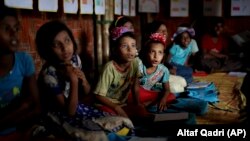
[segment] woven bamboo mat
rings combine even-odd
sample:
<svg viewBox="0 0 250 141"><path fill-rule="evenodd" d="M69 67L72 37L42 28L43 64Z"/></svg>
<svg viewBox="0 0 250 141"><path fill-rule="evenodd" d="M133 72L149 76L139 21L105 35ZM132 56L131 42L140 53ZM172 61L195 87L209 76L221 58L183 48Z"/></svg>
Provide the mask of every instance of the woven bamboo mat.
<svg viewBox="0 0 250 141"><path fill-rule="evenodd" d="M243 105L244 97L240 92L239 89L242 83L243 79L243 77L230 76L226 73L214 73L206 76L194 76L194 80L197 81L201 81L214 82L219 91L219 102L214 104L215 105L209 105L209 108L208 113L202 116L197 116L197 124L225 124L238 123L240 122L239 117L240 116L239 112Z"/></svg>

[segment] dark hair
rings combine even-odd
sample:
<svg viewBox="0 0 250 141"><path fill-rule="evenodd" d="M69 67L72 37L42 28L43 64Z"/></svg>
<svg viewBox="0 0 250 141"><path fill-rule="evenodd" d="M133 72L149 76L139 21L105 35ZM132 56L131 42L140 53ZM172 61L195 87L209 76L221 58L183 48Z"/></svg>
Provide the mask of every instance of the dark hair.
<svg viewBox="0 0 250 141"><path fill-rule="evenodd" d="M224 19L221 17L212 17L210 20L210 25L208 26L211 26L207 29L208 31L207 32L213 36L217 36L217 34L215 30L215 27L218 26L219 23L223 24L221 25L224 26L225 22L224 24Z"/></svg>
<svg viewBox="0 0 250 141"><path fill-rule="evenodd" d="M145 29L146 33L150 34L154 33L158 30L161 25L165 25L165 23L163 21L155 20L153 21L147 25L147 29L146 30Z"/></svg>
<svg viewBox="0 0 250 141"><path fill-rule="evenodd" d="M74 48L74 52L76 51L77 47L77 45L71 30L66 26L66 24L61 21L57 20L53 20L55 21L51 21L44 24L39 28L37 32L35 41L38 53L39 53L40 57L49 62L53 62L58 61L56 57L55 59L55 55L52 49L54 39L58 33L62 31L66 31L71 39L73 43Z"/></svg>
<svg viewBox="0 0 250 141"><path fill-rule="evenodd" d="M116 50L120 44L120 43L124 36L125 37L130 37L134 39L136 39L134 32L127 32L123 33L120 37L115 40L112 40L110 46L111 55L110 53L110 59L115 59L117 54L116 54L115 50L116 52Z"/></svg>
<svg viewBox="0 0 250 141"><path fill-rule="evenodd" d="M139 57L142 61L142 63L147 65L148 64L147 59L147 55L149 51L152 44L157 44L158 43L163 45L164 46L164 50L165 50L165 46L164 45L161 41L153 40L148 40L145 44L141 49L139 53Z"/></svg>
<svg viewBox="0 0 250 141"><path fill-rule="evenodd" d="M109 32L111 32L112 29L116 27L124 26L124 24L128 22L133 23L133 21L127 17L125 16L120 16L116 18L115 17L115 21L114 19L109 28Z"/></svg>
<svg viewBox="0 0 250 141"><path fill-rule="evenodd" d="M156 33L156 31L161 27L159 26L164 25L166 24L162 21L158 20L156 20L152 21L152 22L147 24L145 27L145 28L142 38L142 45L147 41L149 37L152 33Z"/></svg>
<svg viewBox="0 0 250 141"><path fill-rule="evenodd" d="M119 27L124 26L125 23L129 22L133 23L133 21L127 17L125 16L119 16L115 18L112 22L109 27L109 34L111 34L111 32L115 27ZM108 58L113 59L115 55L114 52L114 47L115 47L117 46L115 42L115 41L112 40L111 36L109 36L110 52L110 57ZM133 38L132 35L131 37Z"/></svg>
<svg viewBox="0 0 250 141"><path fill-rule="evenodd" d="M4 6L0 6L0 21L4 19L6 16L12 16L16 18L17 18L17 14L16 9L10 8Z"/></svg>
<svg viewBox="0 0 250 141"><path fill-rule="evenodd" d="M191 40L192 36L188 31L186 31L184 32L183 32L177 35L174 39L174 43L179 44L177 45L183 46L182 43L181 39L182 41L182 34L186 32L187 34L188 32L188 34Z"/></svg>
<svg viewBox="0 0 250 141"><path fill-rule="evenodd" d="M218 23L222 23L220 24L224 25L224 19L220 17L212 17L211 20L211 26L213 27L217 26Z"/></svg>

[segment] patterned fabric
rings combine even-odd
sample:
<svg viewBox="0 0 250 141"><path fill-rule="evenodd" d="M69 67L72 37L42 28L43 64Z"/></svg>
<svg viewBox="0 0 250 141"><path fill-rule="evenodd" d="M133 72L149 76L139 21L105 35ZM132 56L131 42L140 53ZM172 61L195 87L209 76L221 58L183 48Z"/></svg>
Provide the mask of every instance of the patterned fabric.
<svg viewBox="0 0 250 141"><path fill-rule="evenodd" d="M140 78L140 84L144 89L149 90L157 91L159 92L163 90L163 84L168 82L169 80L169 75L170 77L169 70L163 64L159 64L157 67L157 68L154 73L150 74L147 74L146 70L146 66L142 64L142 62L143 61L139 60L139 69L141 74L144 77Z"/></svg>
<svg viewBox="0 0 250 141"><path fill-rule="evenodd" d="M43 68L43 73L42 71L44 82L48 88L49 89L50 89L51 94L59 95L60 94L65 94L63 95L67 98L69 96L70 84L68 81L65 81L61 79L57 72L56 68L53 66L46 66L46 68ZM71 64L76 68L80 68L80 70L82 66L81 61L78 55L73 55L71 62Z"/></svg>
<svg viewBox="0 0 250 141"><path fill-rule="evenodd" d="M107 139L105 132L108 129L106 129L94 121L100 118L109 117L115 116L114 115L97 109L91 106L79 103L77 106L76 112L74 116L68 116L68 114L62 111L58 111L57 109L53 109L53 107L48 107L49 109L48 113L42 121L41 126L44 126L46 131L50 132L52 134L57 135L61 137L65 135L68 136L73 136L73 138L77 138L87 140L95 140L99 140L98 136L103 137L102 141ZM54 95L64 95L66 99L69 96L70 84L59 75L55 67L47 65L45 65L41 73L42 74L39 78L40 81L43 80L47 87L46 88L48 93L44 93L48 96L43 99L43 104L53 106L54 101L53 100ZM81 68L81 61L78 55L74 55L71 61L73 67ZM119 122L122 124L113 125L114 129L109 130L109 132L116 131L121 128L125 127L124 122ZM109 123L109 121L104 124L107 126L112 123ZM128 120L130 119L125 119Z"/></svg>
<svg viewBox="0 0 250 141"><path fill-rule="evenodd" d="M63 119L63 120L67 122L71 125L75 127L84 129L89 130L95 130L91 128L95 126L90 127L85 124L87 122L90 120L94 120L99 118L107 116L111 116L111 114L106 112L101 111L97 109L94 107L83 104L79 104L77 107L76 113L75 116L71 117L70 117L66 114L62 112L56 112L54 113Z"/></svg>
<svg viewBox="0 0 250 141"><path fill-rule="evenodd" d="M48 97L45 97L48 99L45 99L43 104L48 104L48 100L51 99L53 99L53 95L60 95L62 94L66 97L64 98L68 98L70 91L70 82L69 82L65 80L61 79L57 72L56 68L53 66L48 66L46 69L45 67L42 73L44 78L44 82L46 85L49 92L50 92ZM77 120L90 119L102 117L106 115L108 115L107 114L92 107L83 104L79 104L77 105L76 114L74 118L69 118L67 121L70 123L77 122ZM78 55L74 55L72 58L71 62L74 68L75 67L81 68L81 61ZM61 113L63 117L68 118L65 113ZM70 119L72 120L74 121L70 121ZM53 109L52 107L49 108ZM51 101L52 102L53 104L53 101ZM53 106L52 104L50 105Z"/></svg>
<svg viewBox="0 0 250 141"><path fill-rule="evenodd" d="M166 35L162 35L161 33L154 33L150 35L149 38L149 39L153 41L157 41L161 42L164 46L165 48L166 46Z"/></svg>
<svg viewBox="0 0 250 141"><path fill-rule="evenodd" d="M43 120L38 127L34 129L32 134L34 138L40 138L44 136L53 136L63 138L67 140L78 140L83 141L87 140L100 141L100 140L104 141L108 141L107 135L106 134L102 127L101 127L96 123L91 120L71 120L75 122L71 123L68 122L70 118L63 115L62 113L58 112L49 112L44 118Z"/></svg>
<svg viewBox="0 0 250 141"><path fill-rule="evenodd" d="M173 40L175 38L180 34L184 32L188 32L192 37L195 36L195 30L192 28L182 27L178 27L176 33L175 32L172 38Z"/></svg>
<svg viewBox="0 0 250 141"><path fill-rule="evenodd" d="M98 118L92 121L94 121L94 122L99 124L100 126L109 131L113 132L117 132L123 128L124 127L128 127L126 128L133 129L134 127L134 126L132 122L129 118L118 116L108 116L104 117Z"/></svg>
<svg viewBox="0 0 250 141"><path fill-rule="evenodd" d="M125 33L128 32L133 32L131 30L126 27L122 26L120 27L115 27L111 32L111 34L112 40L116 40L120 37Z"/></svg>
<svg viewBox="0 0 250 141"><path fill-rule="evenodd" d="M117 116L108 116L99 118L92 120L87 119L85 120L72 120L68 117L59 112L49 112L44 119L44 122L33 131L33 136L38 138L42 131L43 132L47 132L47 134L61 137L61 138L74 140L89 141L110 141L114 139L109 137L109 135L113 133L117 135L117 137L122 137L126 136L130 137L135 135L134 130L134 126L131 120L128 118ZM128 131L122 135L119 135L120 132L125 129Z"/></svg>
<svg viewBox="0 0 250 141"><path fill-rule="evenodd" d="M134 136L134 126L131 120L128 118L112 115L105 115L101 117L97 117L100 116L101 112L93 108L86 105L81 105L81 107L86 107L81 110L85 113L86 117L81 114L76 114L75 116L71 117L68 116L61 112L50 112L46 115L45 116L41 122L38 127L33 130L33 135L34 137L38 137L42 135L53 135L57 137L57 136L63 138L70 138L74 140L97 140L95 141L103 140L103 141L107 140L107 134L113 133L117 133L123 129L125 128L129 131L126 135ZM99 118L93 118L93 116L89 116L89 115L93 115L93 110L96 115L97 116L94 116Z"/></svg>
<svg viewBox="0 0 250 141"><path fill-rule="evenodd" d="M99 80L96 87L94 91L95 94L104 96L108 98L113 102L119 104L124 104L126 101L128 96L131 89L131 86L135 79L140 76L140 74L138 70L138 63L134 58L133 62L131 62L130 68L125 72L120 72L115 66L113 61L108 62L104 67L104 69L100 76Z"/></svg>
<svg viewBox="0 0 250 141"><path fill-rule="evenodd" d="M79 117L77 118L86 119L93 119L101 117L104 117L110 115L110 113L106 113L99 110L94 107L82 104L79 104L77 108L76 115L77 116Z"/></svg>
<svg viewBox="0 0 250 141"><path fill-rule="evenodd" d="M15 55L15 61L12 70L6 75L2 77L0 77L0 108L3 108L7 106L12 100L19 96L20 96L21 89L23 81L24 78L32 75L35 73L35 69L33 61L31 56L28 54L24 52L16 52Z"/></svg>

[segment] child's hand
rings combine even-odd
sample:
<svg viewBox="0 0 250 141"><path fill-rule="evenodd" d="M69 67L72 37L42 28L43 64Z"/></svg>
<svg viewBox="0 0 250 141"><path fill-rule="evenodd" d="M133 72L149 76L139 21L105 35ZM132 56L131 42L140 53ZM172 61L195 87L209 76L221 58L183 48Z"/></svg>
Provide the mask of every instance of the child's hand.
<svg viewBox="0 0 250 141"><path fill-rule="evenodd" d="M167 104L165 98L162 98L158 106L158 111L160 112L164 110L166 110L167 106Z"/></svg>
<svg viewBox="0 0 250 141"><path fill-rule="evenodd" d="M80 80L82 80L82 82L83 84L86 80L85 74L84 73L81 69L77 68L73 68L74 73L75 73Z"/></svg>
<svg viewBox="0 0 250 141"><path fill-rule="evenodd" d="M79 80L82 85L83 87L83 91L86 95L87 94L90 92L90 86L87 80L83 71L79 68L73 67L72 64L68 64L66 65L65 63L65 68L66 68L64 73L66 73L67 80L68 79L70 80L72 85L77 84L78 86Z"/></svg>
<svg viewBox="0 0 250 141"><path fill-rule="evenodd" d="M81 69L73 67L71 63L66 63L62 64L65 66L65 73L66 75L70 80L78 78L77 79L78 81L78 79L82 80L82 82L83 84L86 80L85 74L81 71Z"/></svg>
<svg viewBox="0 0 250 141"><path fill-rule="evenodd" d="M128 116L125 111L120 107L122 106L116 106L114 109L117 114L124 117L128 117Z"/></svg>
<svg viewBox="0 0 250 141"><path fill-rule="evenodd" d="M74 69L72 65L70 64L65 64L65 73L67 77L68 77L70 81L77 82L78 81L78 77L74 71Z"/></svg>

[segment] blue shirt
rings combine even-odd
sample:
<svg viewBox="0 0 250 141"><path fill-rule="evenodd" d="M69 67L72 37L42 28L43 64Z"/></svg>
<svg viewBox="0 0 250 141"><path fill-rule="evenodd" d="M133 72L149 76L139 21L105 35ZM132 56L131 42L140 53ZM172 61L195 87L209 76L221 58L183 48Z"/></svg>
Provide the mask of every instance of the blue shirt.
<svg viewBox="0 0 250 141"><path fill-rule="evenodd" d="M20 96L20 94L23 82L23 79L32 75L35 73L35 69L32 57L27 53L25 52L16 52L15 55L15 61L13 67L9 73L2 77L0 77L0 108L4 108L5 107L15 98L19 96Z"/></svg>
<svg viewBox="0 0 250 141"><path fill-rule="evenodd" d="M162 91L163 89L163 84L168 82L169 80L169 76L170 76L168 68L162 64L160 64L158 65L156 71L151 74L147 74L146 70L146 66L142 64L142 62L140 59L139 64L139 70L142 75L142 76L139 81L140 81L140 85L145 89L147 90L158 91Z"/></svg>
<svg viewBox="0 0 250 141"><path fill-rule="evenodd" d="M175 44L170 48L170 52L171 56L169 64L170 63L172 63L180 65L184 65L188 57L191 55L192 51L192 46L190 43L187 48L183 49L184 48L180 47L180 45Z"/></svg>

